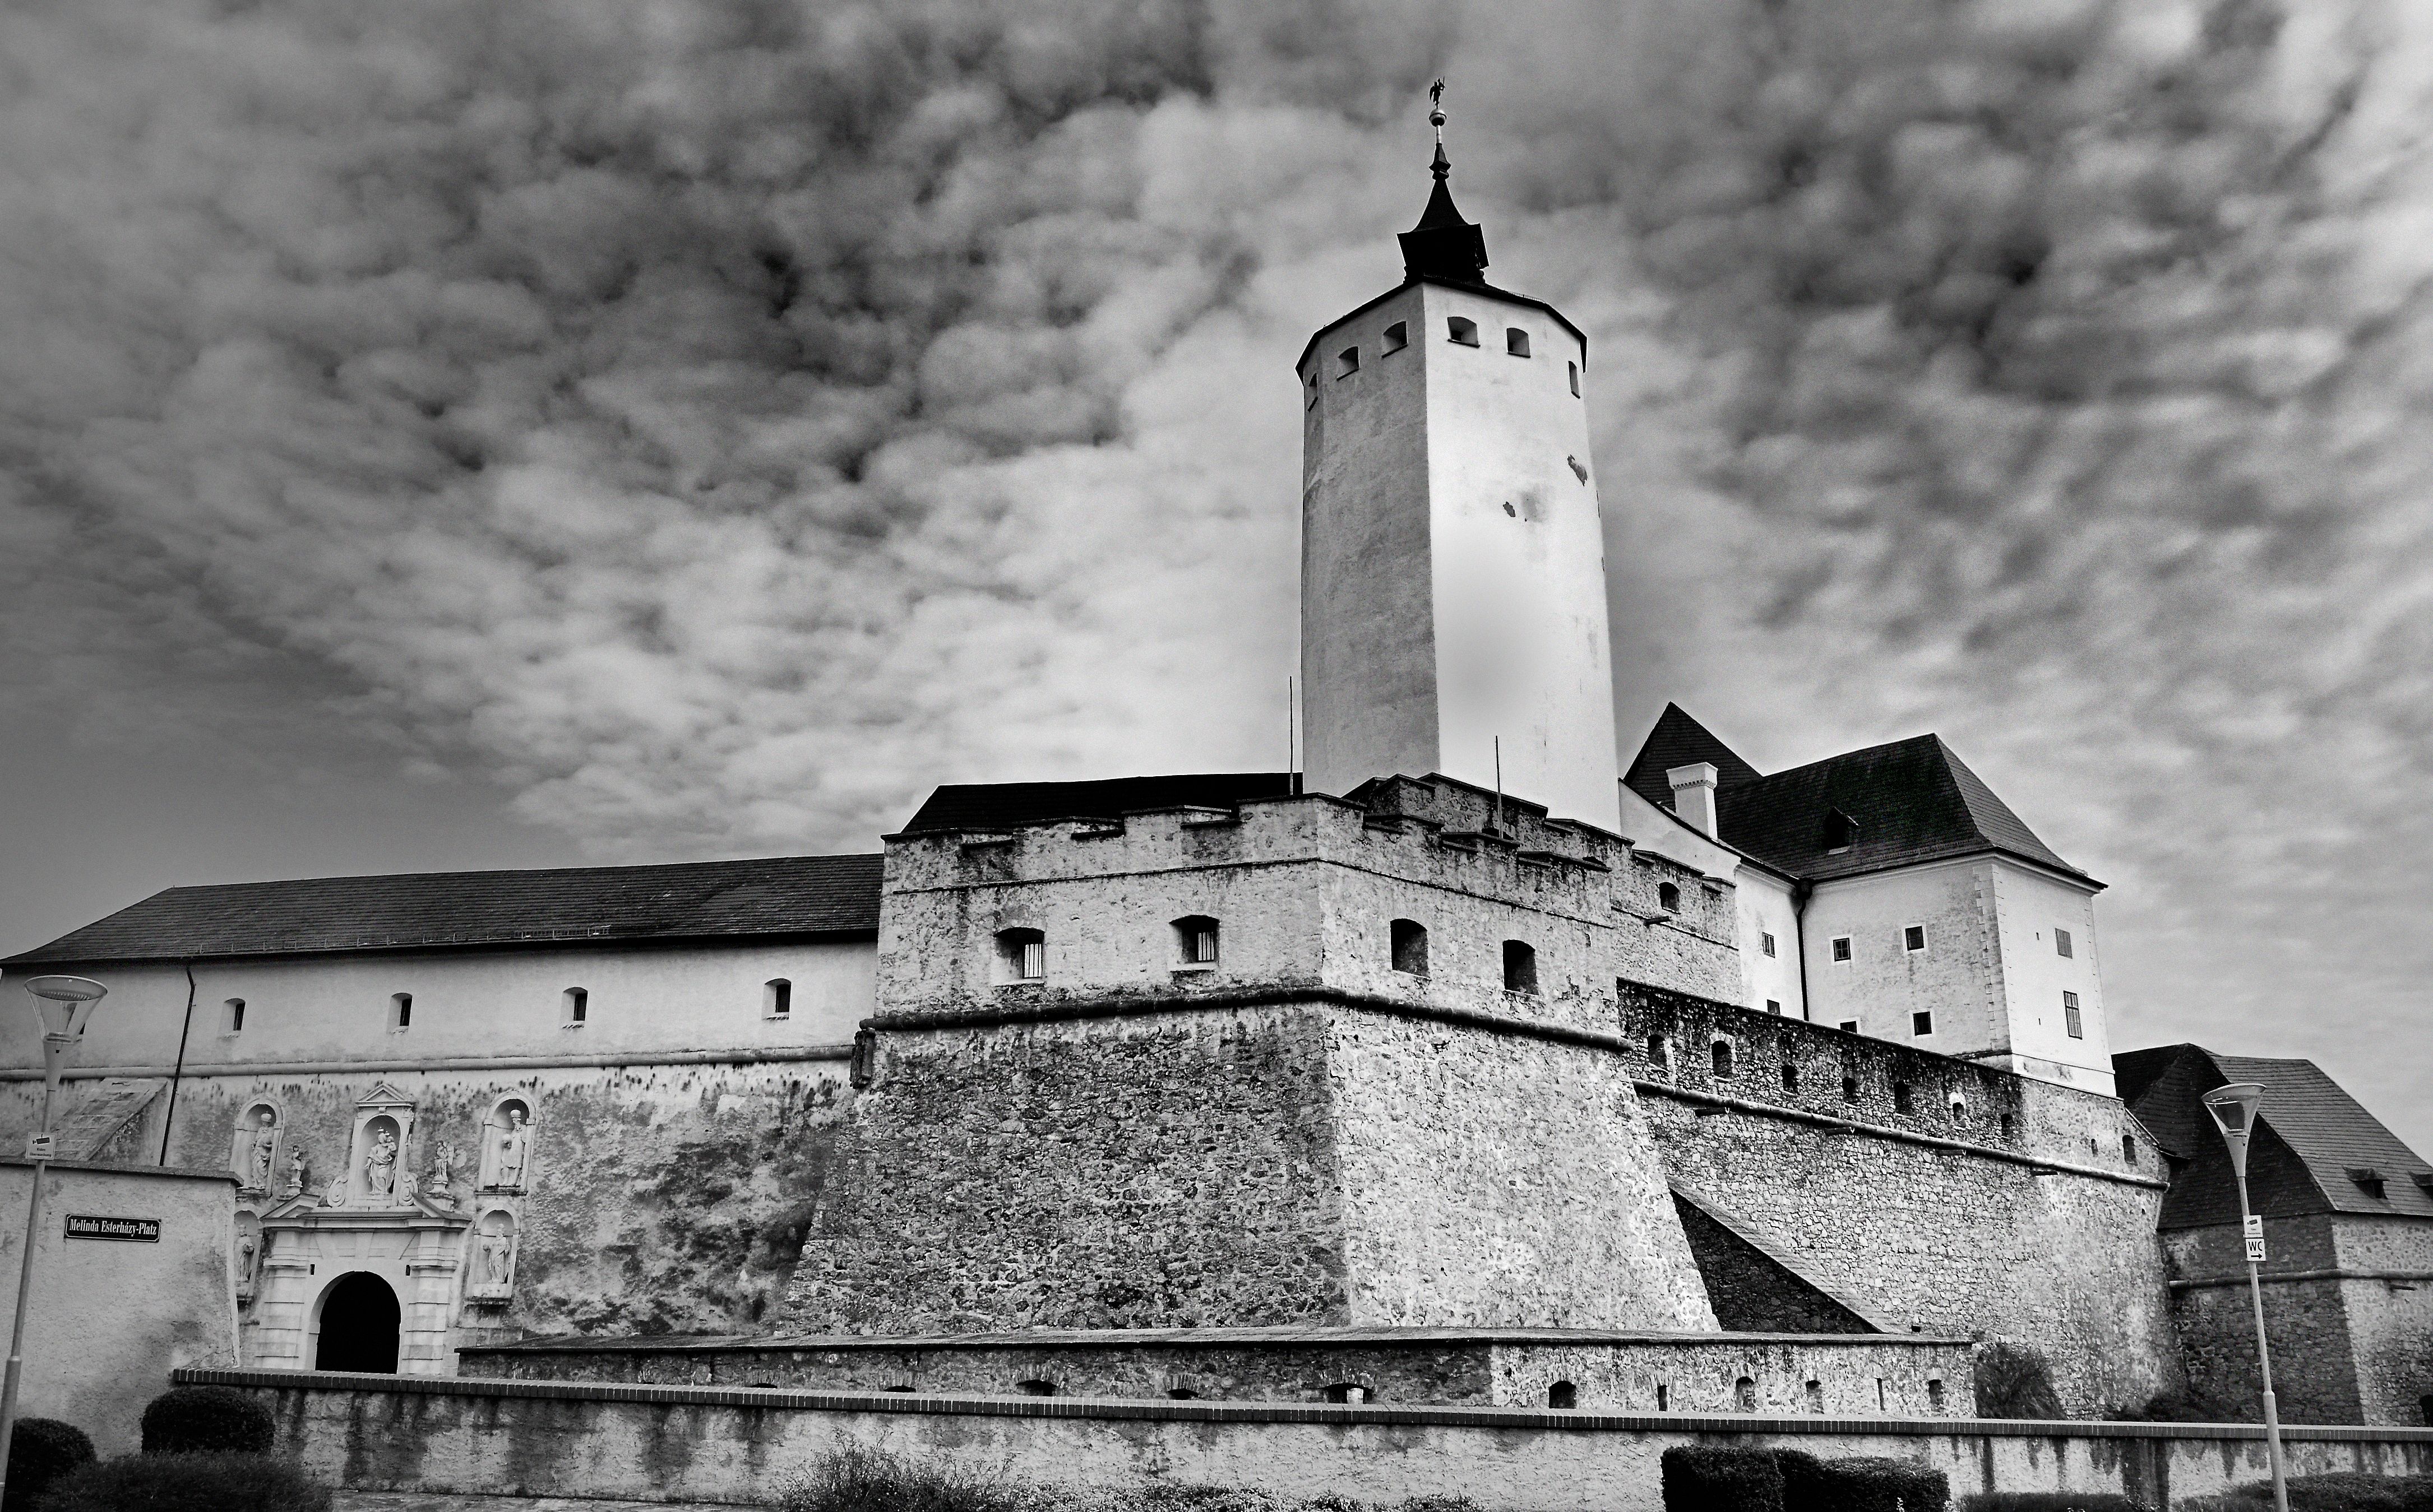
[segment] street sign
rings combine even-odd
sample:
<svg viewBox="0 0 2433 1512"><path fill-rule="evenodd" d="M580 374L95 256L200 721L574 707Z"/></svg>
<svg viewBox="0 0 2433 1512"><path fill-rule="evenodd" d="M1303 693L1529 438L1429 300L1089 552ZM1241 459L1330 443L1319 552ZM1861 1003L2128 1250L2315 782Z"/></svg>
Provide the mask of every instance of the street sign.
<svg viewBox="0 0 2433 1512"><path fill-rule="evenodd" d="M2246 1238L2252 1240L2258 1240L2264 1237L2263 1221L2260 1215L2247 1215L2243 1221L2243 1233Z"/></svg>
<svg viewBox="0 0 2433 1512"><path fill-rule="evenodd" d="M161 1236L162 1221L155 1218L88 1215L70 1214L65 1218L65 1238L72 1239L159 1243Z"/></svg>
<svg viewBox="0 0 2433 1512"><path fill-rule="evenodd" d="M50 1161L56 1159L56 1135L47 1131L28 1136L25 1158L29 1161Z"/></svg>
<svg viewBox="0 0 2433 1512"><path fill-rule="evenodd" d="M2245 1240L2246 1255L2247 1260L2252 1263L2262 1263L2267 1260L2266 1242L2262 1237L2250 1237Z"/></svg>

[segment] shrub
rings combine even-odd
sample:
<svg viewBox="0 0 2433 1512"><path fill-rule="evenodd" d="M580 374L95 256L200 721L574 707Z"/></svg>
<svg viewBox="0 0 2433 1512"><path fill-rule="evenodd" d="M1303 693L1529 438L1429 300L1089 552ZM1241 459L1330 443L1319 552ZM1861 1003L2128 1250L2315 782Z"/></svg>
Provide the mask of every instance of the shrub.
<svg viewBox="0 0 2433 1512"><path fill-rule="evenodd" d="M149 1454L222 1452L265 1453L273 1441L273 1419L267 1408L250 1397L227 1386L178 1386L154 1399L144 1411L141 1425L143 1453Z"/></svg>
<svg viewBox="0 0 2433 1512"><path fill-rule="evenodd" d="M825 1456L808 1467L781 1476L775 1485L779 1512L1022 1512L1044 1504L1015 1488L950 1468L920 1464L891 1454L856 1446Z"/></svg>
<svg viewBox="0 0 2433 1512"><path fill-rule="evenodd" d="M2029 1347L1998 1340L1982 1347L1976 1355L1974 1376L1977 1411L1979 1418L2046 1419L2061 1419L2067 1416L2053 1386L2050 1363L2040 1351Z"/></svg>
<svg viewBox="0 0 2433 1512"><path fill-rule="evenodd" d="M1660 1459L1663 1503L1666 1512L1784 1512L1784 1477L1775 1453L1765 1450L1695 1446L1667 1448Z"/></svg>
<svg viewBox="0 0 2433 1512"><path fill-rule="evenodd" d="M2295 1477L2288 1482L2291 1512L2433 1512L2433 1476L2386 1477L2356 1472ZM2274 1505L2270 1480L2241 1486L2220 1495L2185 1504L2189 1512L2255 1512Z"/></svg>
<svg viewBox="0 0 2433 1512"><path fill-rule="evenodd" d="M1783 1504L1806 1512L1944 1512L1949 1499L1947 1474L1910 1461L1887 1458L1859 1457L1822 1460L1794 1450L1776 1453L1783 1481Z"/></svg>
<svg viewBox="0 0 2433 1512"><path fill-rule="evenodd" d="M2140 1503L2118 1494L2067 1491L2053 1492L1981 1492L1965 1500L1965 1512L2150 1512Z"/></svg>
<svg viewBox="0 0 2433 1512"><path fill-rule="evenodd" d="M2105 1415L2112 1421L2190 1422L2220 1420L2219 1415L2208 1413L2185 1395L2160 1391L2138 1405L2116 1407Z"/></svg>
<svg viewBox="0 0 2433 1512"><path fill-rule="evenodd" d="M41 1505L42 1512L330 1512L332 1491L313 1482L292 1464L259 1453L192 1452L169 1454L139 1454L86 1466L56 1482Z"/></svg>
<svg viewBox="0 0 2433 1512"><path fill-rule="evenodd" d="M0 1512L26 1512L54 1482L97 1458L90 1437L74 1426L55 1419L29 1417L16 1421L7 1461L7 1492Z"/></svg>

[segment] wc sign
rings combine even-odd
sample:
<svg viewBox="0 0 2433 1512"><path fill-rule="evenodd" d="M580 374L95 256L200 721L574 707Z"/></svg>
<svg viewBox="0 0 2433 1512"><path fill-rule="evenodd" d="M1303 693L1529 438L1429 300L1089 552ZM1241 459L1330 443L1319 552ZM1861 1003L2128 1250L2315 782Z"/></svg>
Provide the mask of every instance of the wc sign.
<svg viewBox="0 0 2433 1512"><path fill-rule="evenodd" d="M72 1240L93 1240L155 1243L160 1242L162 1222L156 1218L90 1215L69 1214L65 1219L65 1238Z"/></svg>
<svg viewBox="0 0 2433 1512"><path fill-rule="evenodd" d="M2250 1263L2264 1263L2267 1259L2266 1244L2263 1232L2263 1219L2258 1215L2247 1215L2243 1222L2246 1257Z"/></svg>

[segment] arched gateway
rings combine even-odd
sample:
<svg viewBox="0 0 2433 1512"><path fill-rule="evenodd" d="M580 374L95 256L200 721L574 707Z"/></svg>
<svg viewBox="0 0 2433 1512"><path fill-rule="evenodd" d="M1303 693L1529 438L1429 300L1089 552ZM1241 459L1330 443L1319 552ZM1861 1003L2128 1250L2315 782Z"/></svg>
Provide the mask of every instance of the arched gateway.
<svg viewBox="0 0 2433 1512"><path fill-rule="evenodd" d="M398 1369L401 1311L395 1290L384 1278L366 1270L343 1274L330 1287L322 1299L314 1368L322 1370L395 1373Z"/></svg>

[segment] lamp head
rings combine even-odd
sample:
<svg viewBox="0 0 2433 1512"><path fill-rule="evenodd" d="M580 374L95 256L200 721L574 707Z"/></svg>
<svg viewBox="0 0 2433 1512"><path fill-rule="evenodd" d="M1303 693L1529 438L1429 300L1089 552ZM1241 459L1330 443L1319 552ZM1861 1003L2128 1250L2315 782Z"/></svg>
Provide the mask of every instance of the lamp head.
<svg viewBox="0 0 2433 1512"><path fill-rule="evenodd" d="M2230 1083L2205 1094L2202 1100L2227 1141L2242 1149L2252 1133L2264 1091L2259 1083Z"/></svg>
<svg viewBox="0 0 2433 1512"><path fill-rule="evenodd" d="M26 988L34 996L47 1035L80 1039L94 1005L109 990L97 981L71 976L47 976L31 978Z"/></svg>

